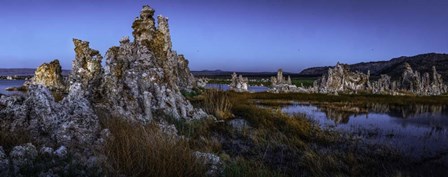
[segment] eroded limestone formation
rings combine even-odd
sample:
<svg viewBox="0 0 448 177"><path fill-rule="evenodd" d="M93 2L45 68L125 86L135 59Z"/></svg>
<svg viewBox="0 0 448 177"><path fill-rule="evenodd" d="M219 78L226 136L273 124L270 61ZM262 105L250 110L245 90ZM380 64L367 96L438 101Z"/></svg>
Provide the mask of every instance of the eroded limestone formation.
<svg viewBox="0 0 448 177"><path fill-rule="evenodd" d="M28 80L21 86L19 87L12 87L5 89L8 91L21 91L25 92L30 89L28 88L32 85L42 85L46 87L52 91L61 92L65 92L65 91L67 87L66 81L62 75L62 70L60 65L59 60L56 59L49 63L45 63L38 67L35 71L34 75L30 80L26 79L24 80Z"/></svg>
<svg viewBox="0 0 448 177"><path fill-rule="evenodd" d="M271 87L268 91L268 92L277 93L282 93L299 92L303 92L301 93L307 92L307 90L296 86L297 85L293 85L291 79L289 75L287 78L283 76L283 73L282 69L279 69L276 77L271 77Z"/></svg>
<svg viewBox="0 0 448 177"><path fill-rule="evenodd" d="M235 72L232 75L231 83L230 86L230 90L232 90L238 92L247 92L248 90L248 78L245 78L241 75L238 76Z"/></svg>
<svg viewBox="0 0 448 177"><path fill-rule="evenodd" d="M209 81L209 79L204 77L205 78L200 78L196 79L196 86L199 88L205 88L207 84Z"/></svg>
<svg viewBox="0 0 448 177"><path fill-rule="evenodd" d="M440 95L448 92L447 87L444 83L440 74L438 74L434 66L432 70L432 76L428 73L421 74L417 71L414 71L408 63L404 63L404 70L402 75L399 80L392 81L390 76L386 75L382 75L377 81L370 82L370 73L365 74L357 71L355 72L350 71L348 65L338 64L335 67L328 70L328 74L323 76L315 82L313 88L309 88L310 92L327 93L353 93L364 92L378 94L387 94L396 95L403 94L426 95Z"/></svg>
<svg viewBox="0 0 448 177"><path fill-rule="evenodd" d="M48 160L39 165L43 168L53 169L55 173L60 173L66 167L70 167L76 169L82 175L83 169L94 168L100 168L100 162L103 157L95 156L100 150L100 146L106 137L101 135L101 131L98 118L95 113L90 102L85 98L85 94L80 85L76 84L72 85L71 92L61 102L56 102L48 88L42 85L31 85L26 97L21 95L5 96L0 96L0 103L3 107L0 110L0 128L4 133L7 132L27 137L35 145L17 146L13 149L27 150L25 151L17 151L18 154L11 153L8 157L13 164L10 168L4 169L12 176L18 176L20 171L32 167L36 156L30 156L26 155L27 151L31 149L22 149L35 146L39 148L52 147L66 147L68 152L73 155L71 159L64 157L58 159L65 159L60 161L55 161L56 157Z"/></svg>
<svg viewBox="0 0 448 177"><path fill-rule="evenodd" d="M101 147L110 134L107 129L101 129L99 115L104 118L115 117L145 124L151 122L158 124L162 127L174 127L169 128L175 137L175 126L166 126L166 121L160 120L167 116L171 116L177 119L197 119L209 116L200 109L195 109L185 97L181 94L181 90L188 90L196 86L196 82L188 67L188 61L181 55L172 50L167 18L159 16L157 28L153 17L154 11L149 6L145 6L132 26L134 38L132 43L127 36L120 40L120 45L109 49L106 54L106 65L103 69L101 63L103 58L98 51L90 48L89 42L76 39L73 40L76 54L67 85L63 84L59 62L55 61L49 64L45 64L38 69L26 95L0 95L0 129L15 134L25 133L30 135L31 144L16 146L13 154L7 155L0 146L0 177L5 173L12 176L20 176L19 170L29 167L21 164L34 160L36 156L24 155L28 158L22 158L24 154L30 153L39 155L44 154L49 158L48 171L44 171L38 176L54 176L53 172L61 174L66 169L73 169L80 172L74 176L88 176L86 169L100 174L106 158L101 154ZM51 92L52 88L64 90L68 94L60 101L56 101ZM71 154L69 159L66 154ZM155 121L156 116L160 117Z"/></svg>
<svg viewBox="0 0 448 177"><path fill-rule="evenodd" d="M99 88L101 83L103 71L101 64L103 58L98 50L91 49L89 43L89 42L76 39L72 39L75 46L75 50L76 56L72 64L72 69L71 73L69 77L69 82L72 86L75 83L79 83L84 91L85 90L87 95L93 99L97 99L97 91Z"/></svg>
<svg viewBox="0 0 448 177"><path fill-rule="evenodd" d="M156 28L153 17L154 11L146 5L141 12L140 17L136 19L133 25L134 42L131 42L128 37L124 37L120 42L120 46L113 47L108 50L106 54L106 64L103 81L101 86L104 102L103 106L112 108L113 112L124 117L131 117L136 120L144 122L150 121L153 117L154 112L161 111L176 118L200 118L205 116L204 112L198 109L194 109L190 103L181 94L180 90L188 90L194 87L196 82L188 67L188 62L183 55L179 55L171 49L171 43L167 18L162 16L158 16L158 27Z"/></svg>
<svg viewBox="0 0 448 177"><path fill-rule="evenodd" d="M272 76L271 78L271 82L272 86L280 85L284 84L291 85L292 83L290 76L289 75L287 80L283 75L283 73L282 69L279 69L277 73L277 77Z"/></svg>
<svg viewBox="0 0 448 177"><path fill-rule="evenodd" d="M400 85L399 89L403 90L407 90L411 92L416 92L418 91L421 84L421 82L420 73L417 71L414 72L410 65L407 63L404 64L405 69L399 82L400 82Z"/></svg>
<svg viewBox="0 0 448 177"><path fill-rule="evenodd" d="M365 90L368 86L369 82L369 74L365 74L360 72L354 72L350 71L350 69L348 65L338 63L335 67L329 69L327 74L323 76L317 82L318 88L319 93L326 93L349 92L356 93L359 91Z"/></svg>
<svg viewBox="0 0 448 177"><path fill-rule="evenodd" d="M435 65L433 66L431 75L428 73L420 74L418 71L414 71L408 63L404 64L405 69L399 81L398 90L404 92L409 92L414 93L420 95L438 95L443 94L447 92L447 87L444 83L441 75L437 73Z"/></svg>
<svg viewBox="0 0 448 177"><path fill-rule="evenodd" d="M425 91L430 93L430 95L438 95L443 94L448 92L448 87L444 82L442 78L442 75L437 73L436 67L434 65L432 68L432 77L433 77L431 81L431 85L426 87L426 89ZM426 83L428 83L427 81Z"/></svg>
<svg viewBox="0 0 448 177"><path fill-rule="evenodd" d="M371 83L371 89L373 93L386 94L393 94L393 91L396 90L396 83L395 81L391 81L391 77L387 75L382 75L379 77L381 78L376 81Z"/></svg>
<svg viewBox="0 0 448 177"><path fill-rule="evenodd" d="M59 62L59 60L55 60L49 63L45 63L38 67L35 72L34 77L31 79L30 84L35 85L42 85L50 89L51 90L61 90L59 91L65 90L66 86L62 75L62 71L61 66Z"/></svg>

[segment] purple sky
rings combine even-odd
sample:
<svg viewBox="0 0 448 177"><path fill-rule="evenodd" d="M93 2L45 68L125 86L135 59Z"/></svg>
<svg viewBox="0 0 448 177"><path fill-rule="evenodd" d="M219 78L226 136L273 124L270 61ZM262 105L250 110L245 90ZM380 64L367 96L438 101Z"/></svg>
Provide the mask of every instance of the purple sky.
<svg viewBox="0 0 448 177"><path fill-rule="evenodd" d="M21 67L32 68L56 58L61 60L63 68L70 69L74 55L72 37L90 41L91 47L100 50L103 56L109 47L116 45L122 36L132 36L131 23L138 14L142 5L149 4L156 10L156 14L162 14L169 17L174 49L183 54L190 60L191 70L215 69L245 71L275 71L278 67L291 72L297 72L304 68L312 66L333 65L337 62L350 63L388 59L401 56L410 56L428 52L448 53L448 0L371 0L315 0L311 1L289 0L175 0L128 1L94 0L0 0L0 68L10 68Z"/></svg>

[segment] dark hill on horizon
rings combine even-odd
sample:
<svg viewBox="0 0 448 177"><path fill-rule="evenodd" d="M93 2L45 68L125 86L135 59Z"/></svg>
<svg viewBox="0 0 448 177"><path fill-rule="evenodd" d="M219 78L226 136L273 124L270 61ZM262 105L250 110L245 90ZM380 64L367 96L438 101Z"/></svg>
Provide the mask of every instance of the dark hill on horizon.
<svg viewBox="0 0 448 177"><path fill-rule="evenodd" d="M387 61L363 62L349 65L352 71L358 71L366 73L370 70L372 76L377 77L382 74L386 74L392 77L392 79L396 79L401 76L403 71L405 62L409 63L413 69L418 71L421 73L427 72L432 73L432 66L436 66L437 72L441 74L446 82L448 79L448 54L428 53L409 57L404 56L392 59ZM325 66L323 67L314 67L305 69L298 74L305 76L320 76L327 73L329 66Z"/></svg>

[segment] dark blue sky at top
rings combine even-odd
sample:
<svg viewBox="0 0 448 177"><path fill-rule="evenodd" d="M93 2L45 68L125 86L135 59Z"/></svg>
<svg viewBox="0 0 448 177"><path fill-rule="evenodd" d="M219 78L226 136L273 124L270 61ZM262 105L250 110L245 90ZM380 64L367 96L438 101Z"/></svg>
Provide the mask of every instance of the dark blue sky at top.
<svg viewBox="0 0 448 177"><path fill-rule="evenodd" d="M156 11L156 15L160 14L168 16L174 49L189 58L191 70L215 69L244 71L273 71L279 68L293 72L312 66L334 65L338 61L345 63L353 63L365 61L386 60L401 56L410 56L428 52L448 53L448 0L371 0L315 0L311 1L289 0L154 0L147 1L135 0L130 1L92 0L0 0L0 68L32 68L56 58L60 60L63 68L70 69L74 55L72 37L90 41L91 47L100 50L103 56L108 48L119 44L119 39L123 36L132 36L131 24L144 4L150 4Z"/></svg>

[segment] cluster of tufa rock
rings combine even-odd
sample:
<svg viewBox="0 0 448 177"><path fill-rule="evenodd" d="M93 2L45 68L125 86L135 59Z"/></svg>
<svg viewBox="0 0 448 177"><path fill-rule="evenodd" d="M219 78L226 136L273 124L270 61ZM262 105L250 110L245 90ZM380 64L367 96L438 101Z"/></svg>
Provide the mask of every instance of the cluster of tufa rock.
<svg viewBox="0 0 448 177"><path fill-rule="evenodd" d="M345 92L358 93L358 91L362 91L369 87L369 81L370 73L365 74L360 72L354 72L350 71L350 69L348 65L338 63L334 68L328 68L328 74L323 76L318 80L316 81L315 86L318 85L316 90L320 93L332 93Z"/></svg>
<svg viewBox="0 0 448 177"><path fill-rule="evenodd" d="M291 78L289 75L287 78L283 76L283 72L282 69L279 69L277 73L277 77L272 76L270 80L271 80L271 88L267 91L269 92L276 93L280 93L299 92L306 92L306 90L301 87L297 87L297 86L292 84Z"/></svg>
<svg viewBox="0 0 448 177"><path fill-rule="evenodd" d="M102 129L99 122L99 110L103 117L117 117L144 124L153 121L154 117L162 113L177 119L200 119L208 116L205 112L192 106L180 91L189 91L198 85L188 67L188 62L183 55L178 55L172 48L167 17L158 16L157 27L153 16L155 11L148 6L144 6L140 14L132 25L134 41L130 41L128 37L121 38L119 46L111 47L106 54L106 67L101 66L103 58L99 51L90 48L89 42L80 40L74 39L76 57L73 62L72 70L66 82L62 77L61 68L57 60L39 67L28 86L29 92L25 95L0 96L0 129L15 135L24 132L30 136L30 141L33 145L27 145L24 151L30 146L35 147L30 153L35 154L36 147L64 147L64 152L55 154L71 154L71 158L58 165L53 164L49 171L43 171L41 175L50 177L53 173L62 174L70 166L79 167L76 176L88 176L83 169L97 169L93 171L101 172L101 164L105 159L100 152L105 140L110 134L107 129ZM9 163L15 163L16 154L14 149L8 157L0 146L0 176L20 176L22 167L17 169ZM65 92L65 96L60 101L56 101L52 94L55 90ZM30 164L25 159L23 163ZM31 160L31 166L35 161Z"/></svg>
<svg viewBox="0 0 448 177"><path fill-rule="evenodd" d="M66 85L63 79L61 66L58 59L55 60L49 63L45 63L38 67L36 70L33 78L31 78L30 83L32 85L44 85L51 90L59 90L61 91L66 89Z"/></svg>
<svg viewBox="0 0 448 177"><path fill-rule="evenodd" d="M335 67L328 70L328 74L324 75L319 79L314 82L314 86L310 88L306 88L311 92L320 93L330 93L334 94L341 93L354 93L363 92L377 94L389 94L393 95L402 94L429 95L440 95L448 92L447 85L445 85L441 75L437 73L435 66L433 66L432 73L433 74L425 73L422 76L418 71L414 71L408 63L404 63L404 70L402 75L399 80L392 81L390 76L386 75L381 75L377 81L370 81L370 71L366 74L357 71L355 72L350 71L348 65L338 63Z"/></svg>
<svg viewBox="0 0 448 177"><path fill-rule="evenodd" d="M30 86L33 85L43 85L45 86L52 91L59 92L66 92L67 86L66 81L62 75L62 71L61 66L59 62L60 61L56 59L52 61L53 62L43 64L36 69L33 77L29 80L26 77L25 80L27 80L22 86L18 87L12 87L5 89L8 91L27 91Z"/></svg>
<svg viewBox="0 0 448 177"><path fill-rule="evenodd" d="M233 73L231 77L232 77L230 86L230 90L232 90L238 92L247 92L248 90L248 82L249 82L248 78L245 78L241 75L238 76L236 73Z"/></svg>
<svg viewBox="0 0 448 177"><path fill-rule="evenodd" d="M283 85L291 85L292 83L290 76L288 76L287 80L283 75L283 71L282 69L278 69L277 76L277 77L272 76L271 78L271 82L272 86Z"/></svg>

